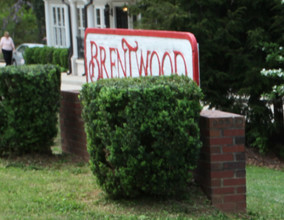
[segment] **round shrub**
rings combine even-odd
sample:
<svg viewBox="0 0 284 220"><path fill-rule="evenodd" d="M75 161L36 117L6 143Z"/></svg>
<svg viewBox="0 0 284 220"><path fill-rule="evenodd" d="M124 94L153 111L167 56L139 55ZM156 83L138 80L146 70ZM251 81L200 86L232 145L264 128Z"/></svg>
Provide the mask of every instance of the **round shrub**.
<svg viewBox="0 0 284 220"><path fill-rule="evenodd" d="M83 107L83 116L86 131L92 171L96 176L101 187L111 196L135 197L141 194L164 196L170 196L175 195L187 189L188 183L192 178L190 170L195 169L201 145L199 135L198 118L201 110L200 101L202 94L200 89L193 81L186 77L173 75L169 77L149 77L105 80L100 80L93 84L85 84L80 95Z"/></svg>
<svg viewBox="0 0 284 220"><path fill-rule="evenodd" d="M50 65L32 65L28 66L21 66L17 67L11 66L3 68L0 68L0 135L0 156L15 155L19 155L27 153L46 153L51 152L50 148L57 133L57 120L60 101L60 72L57 67Z"/></svg>

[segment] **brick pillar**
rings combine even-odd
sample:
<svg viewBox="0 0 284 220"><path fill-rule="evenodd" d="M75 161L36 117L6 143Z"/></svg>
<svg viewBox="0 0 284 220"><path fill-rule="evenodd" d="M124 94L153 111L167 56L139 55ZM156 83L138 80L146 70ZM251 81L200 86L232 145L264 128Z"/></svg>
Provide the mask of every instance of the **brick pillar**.
<svg viewBox="0 0 284 220"><path fill-rule="evenodd" d="M80 157L87 161L89 160L89 155L87 151L86 142L86 136L84 128L84 124L81 115L82 108L79 99L78 100L79 91L61 91L61 97L60 118L61 140L62 150L63 152L72 154Z"/></svg>
<svg viewBox="0 0 284 220"><path fill-rule="evenodd" d="M246 212L246 182L245 159L245 118L239 115L218 111L205 110L200 113L200 121L201 139L203 143L198 167L195 174L197 182L200 184L205 193L212 202L213 206L225 212Z"/></svg>

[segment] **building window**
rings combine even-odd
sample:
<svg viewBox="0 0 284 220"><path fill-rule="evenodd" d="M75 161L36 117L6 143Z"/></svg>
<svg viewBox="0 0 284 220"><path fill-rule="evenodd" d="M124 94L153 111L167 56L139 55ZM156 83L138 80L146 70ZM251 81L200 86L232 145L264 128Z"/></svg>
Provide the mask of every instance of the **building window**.
<svg viewBox="0 0 284 220"><path fill-rule="evenodd" d="M97 8L96 11L96 23L98 26L101 25L101 10Z"/></svg>
<svg viewBox="0 0 284 220"><path fill-rule="evenodd" d="M55 7L52 7L53 21L53 35L54 43L53 41L54 46L65 47L67 46L66 41L66 30L65 11L64 7L57 6L53 6Z"/></svg>
<svg viewBox="0 0 284 220"><path fill-rule="evenodd" d="M95 26L98 28L105 28L104 15L104 7L96 7L95 10Z"/></svg>
<svg viewBox="0 0 284 220"><path fill-rule="evenodd" d="M78 36L82 37L83 39L85 30L86 23L85 16L85 12L83 7L78 7L77 10L77 14L78 30Z"/></svg>

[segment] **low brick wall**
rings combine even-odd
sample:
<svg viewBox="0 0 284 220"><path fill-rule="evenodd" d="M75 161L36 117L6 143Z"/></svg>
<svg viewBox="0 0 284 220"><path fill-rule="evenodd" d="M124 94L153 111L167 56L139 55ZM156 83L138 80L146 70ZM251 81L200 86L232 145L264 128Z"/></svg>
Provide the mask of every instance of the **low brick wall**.
<svg viewBox="0 0 284 220"><path fill-rule="evenodd" d="M245 120L243 116L224 112L207 110L201 112L200 123L201 137L203 145L198 166L195 172L195 177L197 181L214 206L224 212L246 212L246 183L245 160ZM62 97L60 113L61 140L63 152L74 154L88 161L89 157L86 146L86 136L83 123L81 116L81 106L78 97L79 91L62 91Z"/></svg>

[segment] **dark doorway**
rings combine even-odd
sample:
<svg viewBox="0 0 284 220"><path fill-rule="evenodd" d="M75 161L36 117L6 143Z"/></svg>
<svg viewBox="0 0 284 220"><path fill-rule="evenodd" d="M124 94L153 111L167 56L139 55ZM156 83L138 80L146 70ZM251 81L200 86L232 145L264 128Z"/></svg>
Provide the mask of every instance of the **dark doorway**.
<svg viewBox="0 0 284 220"><path fill-rule="evenodd" d="M126 28L127 30L128 26L128 13L123 11L121 7L117 7L115 8L116 12L116 28Z"/></svg>

